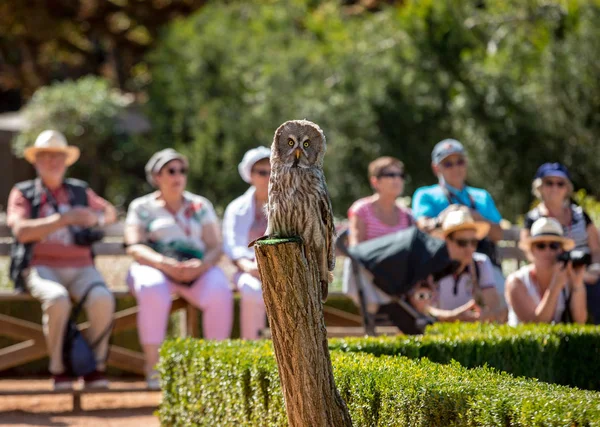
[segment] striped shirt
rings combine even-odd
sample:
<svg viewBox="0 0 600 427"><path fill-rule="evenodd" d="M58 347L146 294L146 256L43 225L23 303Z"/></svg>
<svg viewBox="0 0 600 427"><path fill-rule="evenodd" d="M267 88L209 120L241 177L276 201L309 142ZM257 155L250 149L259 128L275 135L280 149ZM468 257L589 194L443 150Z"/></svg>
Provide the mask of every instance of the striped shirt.
<svg viewBox="0 0 600 427"><path fill-rule="evenodd" d="M577 249L584 249L588 248L588 235L587 228L592 222L590 218L580 206L574 203L570 205L571 213L571 223L568 225L563 225L564 236L573 239L575 242ZM533 223L538 219L546 215L543 214L538 206L527 213L525 219L525 227L530 230Z"/></svg>
<svg viewBox="0 0 600 427"><path fill-rule="evenodd" d="M358 200L349 208L348 213L349 218L355 215L362 220L365 225L366 232L365 236L365 240L369 240L402 230L407 228L415 223L410 210L397 203L398 211L398 221L395 225L391 226L382 222L377 216L374 209L374 203L372 195Z"/></svg>

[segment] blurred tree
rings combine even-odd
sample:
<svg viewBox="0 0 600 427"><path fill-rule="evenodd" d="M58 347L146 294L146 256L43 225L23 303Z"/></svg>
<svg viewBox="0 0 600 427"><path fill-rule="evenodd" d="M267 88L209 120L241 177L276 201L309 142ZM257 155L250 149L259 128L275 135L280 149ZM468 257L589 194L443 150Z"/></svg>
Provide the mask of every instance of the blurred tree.
<svg viewBox="0 0 600 427"><path fill-rule="evenodd" d="M528 208L530 183L537 166L544 161L562 161L573 170L576 184L598 196L599 151L598 134L600 91L598 75L600 51L599 6L595 1L541 0L494 2L460 0L454 2L404 1L401 7L380 6L382 12L356 15L347 12L357 5L369 10L362 2L296 0L283 2L273 0L251 5L242 2L212 3L191 17L172 23L148 58L152 80L147 88L149 99L148 110L154 122L156 141L177 146L191 156L192 168L191 185L222 207L245 188L235 169L245 150L258 144L270 145L274 128L287 119L305 117L322 125L329 142L325 168L336 212L342 216L352 201L370 192L365 174L368 162L379 155L395 155L405 161L410 178L405 189L408 195L418 186L435 182L429 166L431 147L442 138L451 136L463 140L470 154L472 183L489 189L506 217L513 219Z"/></svg>
<svg viewBox="0 0 600 427"><path fill-rule="evenodd" d="M122 89L131 89L129 82L133 84L136 77L143 80L147 78L144 65L139 63L147 49L153 42L161 26L179 16L185 16L203 5L206 0L4 0L0 0L0 89L21 89L23 97L28 98L36 89L57 79L74 78L88 74L104 75Z"/></svg>
<svg viewBox="0 0 600 427"><path fill-rule="evenodd" d="M140 192L143 178L143 165L152 153L153 148L143 141L142 135L133 137L127 134L122 118L123 114L131 99L115 89L111 89L109 83L101 78L89 76L74 82L68 81L51 85L38 90L23 110L29 128L16 136L13 146L17 155L21 155L26 147L33 144L40 132L46 129L54 129L64 133L70 144L78 146L81 151L81 157L70 169L69 173L73 176L88 181L94 190L107 197L118 206L123 206Z"/></svg>

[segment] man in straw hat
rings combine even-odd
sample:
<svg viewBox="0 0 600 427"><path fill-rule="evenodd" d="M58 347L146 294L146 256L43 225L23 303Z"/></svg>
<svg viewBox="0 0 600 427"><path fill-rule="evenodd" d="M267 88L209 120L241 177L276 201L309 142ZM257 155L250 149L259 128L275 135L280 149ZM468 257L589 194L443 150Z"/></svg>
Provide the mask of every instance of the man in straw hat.
<svg viewBox="0 0 600 427"><path fill-rule="evenodd" d="M96 343L94 350L97 361L97 370L83 378L87 387L102 387L108 385L104 372L109 337L107 331L110 327L114 310L114 300L101 275L94 267L91 244L100 237L89 228L115 222L116 210L111 204L94 193L85 182L64 177L68 167L78 160L80 153L79 148L68 145L65 136L54 130L46 130L38 136L33 146L26 149L24 155L27 161L34 165L38 175L37 179L16 184L9 196L7 211L7 222L16 240L11 255L11 276L17 289L26 290L42 303L43 317L43 330L46 338L50 359L49 367L55 389L70 389L74 379L69 374L63 362L63 345L66 325L71 312L71 297L77 302L90 290L84 305L90 324L86 337L89 343Z"/></svg>
<svg viewBox="0 0 600 427"><path fill-rule="evenodd" d="M520 242L520 246L527 254L531 262L510 275L507 279L505 294L509 309L509 316L508 321L510 325L529 322L546 323L566 321L580 323L585 323L587 318L586 291L584 281L585 265L574 268L570 262L565 263L559 260L558 256L564 251L569 251L575 248L575 241L564 236L563 227L556 219L548 217L541 217L532 224L530 231L530 235Z"/></svg>
<svg viewBox="0 0 600 427"><path fill-rule="evenodd" d="M474 220L469 209L463 206L453 205L445 217L439 235L445 240L450 258L461 263L455 273L442 278L438 281L439 295L438 308L446 310L451 310L468 305L478 314L478 320L504 321L506 314L506 310L503 306L500 296L496 288L492 262L485 254L475 252L479 241L488 235L491 225L487 222Z"/></svg>

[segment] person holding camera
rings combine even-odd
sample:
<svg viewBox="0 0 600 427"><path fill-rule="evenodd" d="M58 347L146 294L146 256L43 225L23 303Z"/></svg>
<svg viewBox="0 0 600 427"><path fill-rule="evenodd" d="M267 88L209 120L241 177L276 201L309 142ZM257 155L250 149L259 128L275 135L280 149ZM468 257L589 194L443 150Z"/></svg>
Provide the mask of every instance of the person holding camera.
<svg viewBox="0 0 600 427"><path fill-rule="evenodd" d="M471 215L471 211L463 205L451 205L448 209L440 230L433 234L444 239L450 258L458 262L459 266L455 272L439 279L437 284L439 296L437 308L445 310L455 310L469 306L473 313L471 320L505 322L507 312L496 286L492 262L487 255L476 251L479 242L487 236L490 230L489 222L475 220Z"/></svg>
<svg viewBox="0 0 600 427"><path fill-rule="evenodd" d="M532 184L532 194L541 202L526 214L524 227L521 232L521 241L530 237L532 224L541 217L550 217L556 219L562 227L564 235L574 240L577 251L572 253L575 257L579 256L587 268L584 275L586 289L588 312L595 324L600 324L600 271L588 267L592 263L600 263L600 237L598 231L585 211L578 205L571 200L573 186L570 174L567 168L559 163L544 163L538 168Z"/></svg>
<svg viewBox="0 0 600 427"><path fill-rule="evenodd" d="M583 264L566 261L563 255L575 247L575 240L563 236L563 228L555 218L541 217L532 224L529 236L520 241L520 248L527 253L532 263L519 269L507 278L505 294L509 307L509 324L513 326L518 324L531 322L540 323L565 322L585 323L587 318L586 297L586 289L584 283L585 268Z"/></svg>
<svg viewBox="0 0 600 427"><path fill-rule="evenodd" d="M233 294L223 270L216 266L222 254L222 247L220 227L212 204L205 198L186 191L188 164L187 158L173 149L164 149L154 154L145 166L147 181L158 190L136 199L130 203L126 220L125 241L127 252L135 261L130 268L127 280L128 285L137 299L139 310L137 318L138 332L145 356L145 368L148 387L154 389L159 387L158 378L155 366L159 357L159 347L165 338L171 303L171 294L178 294L203 312L203 338L222 340L230 337L233 321Z"/></svg>
<svg viewBox="0 0 600 427"><path fill-rule="evenodd" d="M85 182L64 177L68 167L78 160L80 152L77 147L68 145L66 138L59 132L47 129L37 137L34 145L24 151L25 159L35 166L38 177L34 180L22 182L15 185L10 193L7 208L7 222L15 238L11 256L11 276L17 289L29 292L42 303L43 316L42 321L50 358L49 368L55 389L71 389L75 378L71 377L63 362L63 345L66 327L72 308L71 298L78 302L93 285L83 305L91 325L84 336L89 343L95 343L94 350L97 363L97 370L83 378L87 387L103 387L108 385L104 372L109 337L106 331L110 328L115 305L112 293L105 287L103 278L94 266L91 244L102 238L102 233L90 228L111 223L116 220L116 210L111 204L94 193Z"/></svg>

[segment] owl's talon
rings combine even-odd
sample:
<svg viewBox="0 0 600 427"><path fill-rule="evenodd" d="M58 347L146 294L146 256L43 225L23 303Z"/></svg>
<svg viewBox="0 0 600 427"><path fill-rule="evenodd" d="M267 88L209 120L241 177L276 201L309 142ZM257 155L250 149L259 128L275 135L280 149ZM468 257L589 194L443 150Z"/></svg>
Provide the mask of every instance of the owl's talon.
<svg viewBox="0 0 600 427"><path fill-rule="evenodd" d="M266 235L261 237L260 237L250 242L248 245L249 248L253 247L258 241L266 240L270 238L270 236Z"/></svg>

